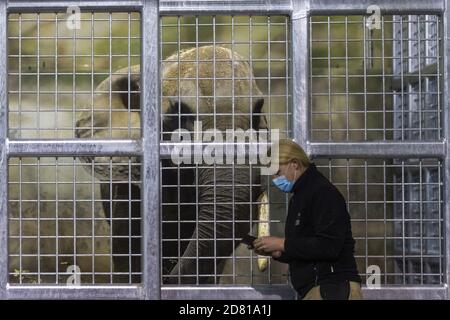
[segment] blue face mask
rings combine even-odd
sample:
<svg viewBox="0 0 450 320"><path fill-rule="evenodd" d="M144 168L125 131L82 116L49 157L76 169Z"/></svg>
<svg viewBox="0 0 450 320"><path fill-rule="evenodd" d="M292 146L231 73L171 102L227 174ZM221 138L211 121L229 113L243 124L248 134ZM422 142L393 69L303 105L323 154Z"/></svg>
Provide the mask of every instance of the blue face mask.
<svg viewBox="0 0 450 320"><path fill-rule="evenodd" d="M287 193L291 192L295 183L295 182L290 181L283 175L284 176L280 176L272 180L275 185L276 186L283 192Z"/></svg>

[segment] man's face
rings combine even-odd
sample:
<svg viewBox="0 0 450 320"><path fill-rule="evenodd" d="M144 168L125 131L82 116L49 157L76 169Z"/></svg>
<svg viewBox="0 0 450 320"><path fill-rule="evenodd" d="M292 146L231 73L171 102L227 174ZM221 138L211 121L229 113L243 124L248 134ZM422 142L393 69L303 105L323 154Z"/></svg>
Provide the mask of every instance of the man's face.
<svg viewBox="0 0 450 320"><path fill-rule="evenodd" d="M283 164L279 164L279 169L277 173L272 177L275 178L276 178L283 175L290 181L295 181L298 176L298 172L296 175L296 170L298 170L298 166L297 163L293 162L289 162L291 163Z"/></svg>

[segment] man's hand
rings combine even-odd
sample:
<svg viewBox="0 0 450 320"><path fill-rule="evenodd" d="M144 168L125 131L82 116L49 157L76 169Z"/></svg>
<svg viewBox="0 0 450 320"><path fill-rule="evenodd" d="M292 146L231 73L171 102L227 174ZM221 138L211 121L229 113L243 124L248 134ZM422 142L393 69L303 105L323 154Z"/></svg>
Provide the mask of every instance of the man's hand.
<svg viewBox="0 0 450 320"><path fill-rule="evenodd" d="M280 251L273 251L272 253L272 257L275 258L279 258L282 254L282 252Z"/></svg>
<svg viewBox="0 0 450 320"><path fill-rule="evenodd" d="M270 256L273 254L263 251L254 250L255 253L260 256Z"/></svg>
<svg viewBox="0 0 450 320"><path fill-rule="evenodd" d="M253 242L255 253L262 255L270 255L274 256L274 254L279 256L284 250L284 244L285 238L270 236L265 236L257 239Z"/></svg>

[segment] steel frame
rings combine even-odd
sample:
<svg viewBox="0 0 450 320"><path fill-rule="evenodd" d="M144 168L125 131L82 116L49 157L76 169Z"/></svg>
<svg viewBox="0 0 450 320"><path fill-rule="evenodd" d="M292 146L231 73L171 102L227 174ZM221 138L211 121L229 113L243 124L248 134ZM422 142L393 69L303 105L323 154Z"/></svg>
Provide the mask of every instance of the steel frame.
<svg viewBox="0 0 450 320"><path fill-rule="evenodd" d="M307 149L308 155L326 157L436 157L443 160L445 169L443 194L445 200L450 198L449 134L448 94L450 90L448 57L450 53L448 39L450 30L448 9L449 1L441 0L412 1L364 0L290 0L262 1L250 0L158 1L147 0L113 1L33 1L12 0L0 2L0 94L0 299L60 299L64 298L81 299L91 298L158 299L162 298L209 299L243 298L248 299L287 299L296 297L289 286L251 287L246 286L216 287L162 287L160 282L159 183L160 157L167 157L174 146L170 143L159 144L159 89L158 40L159 15L206 14L285 14L290 16L292 30L291 35L292 49L291 58L293 122L293 138ZM142 155L142 187L143 281L140 286L90 286L72 287L50 286L13 286L8 284L8 255L7 170L8 158L12 156L74 155L112 156L125 155ZM142 137L139 141L93 140L88 141L74 140L9 140L7 134L8 123L7 78L7 15L11 12L38 12L61 10L73 5L79 6L82 10L119 11L136 10L142 13L142 78L141 119ZM419 142L319 143L310 141L308 128L309 84L308 55L309 42L308 19L311 14L365 14L367 7L376 3L381 9L382 14L440 14L443 19L443 50L441 54L443 61L443 120L444 140L432 142ZM377 289L364 289L364 296L369 299L449 299L450 289L445 285L436 287L384 287ZM444 250L445 284L449 281L450 231L450 206L444 201ZM160 155L151 151L159 147Z"/></svg>

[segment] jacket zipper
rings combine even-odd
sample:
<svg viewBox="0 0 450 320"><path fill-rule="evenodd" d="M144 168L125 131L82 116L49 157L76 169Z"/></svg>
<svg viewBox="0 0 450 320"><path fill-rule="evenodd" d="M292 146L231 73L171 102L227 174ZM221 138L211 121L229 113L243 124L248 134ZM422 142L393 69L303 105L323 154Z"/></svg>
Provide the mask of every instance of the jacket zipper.
<svg viewBox="0 0 450 320"><path fill-rule="evenodd" d="M313 266L315 273L315 286L319 285L318 284L318 277L317 266L315 262Z"/></svg>

